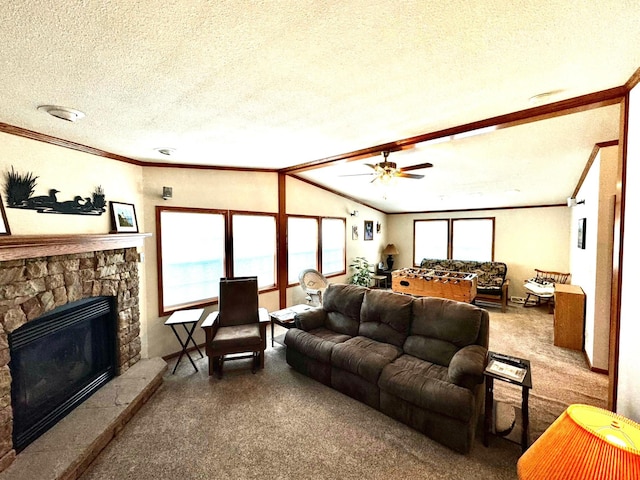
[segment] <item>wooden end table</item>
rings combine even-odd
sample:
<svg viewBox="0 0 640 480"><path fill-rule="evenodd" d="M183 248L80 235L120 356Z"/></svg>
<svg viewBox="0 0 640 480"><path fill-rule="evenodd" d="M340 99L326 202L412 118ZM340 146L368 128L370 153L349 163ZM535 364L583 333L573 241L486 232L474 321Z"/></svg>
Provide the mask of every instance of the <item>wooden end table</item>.
<svg viewBox="0 0 640 480"><path fill-rule="evenodd" d="M271 327L271 344L274 348L274 339L278 344L284 345L283 340L279 336L278 340L274 338L274 327L276 324L288 329L295 328L295 314L315 308L313 306L305 304L299 304L287 308L276 311L270 313Z"/></svg>
<svg viewBox="0 0 640 480"><path fill-rule="evenodd" d="M517 381L507 377L495 374L486 370L484 371L485 381L485 411L483 441L484 445L488 447L489 439L489 434L491 431L493 422L494 384L494 380L502 381L516 385L522 388L522 420L521 445L523 454L529 446L529 413L528 406L529 390L532 389L532 378L530 361L522 358L507 356L496 352L488 351L488 363L495 359L506 363L510 363L526 368L527 372L522 381Z"/></svg>

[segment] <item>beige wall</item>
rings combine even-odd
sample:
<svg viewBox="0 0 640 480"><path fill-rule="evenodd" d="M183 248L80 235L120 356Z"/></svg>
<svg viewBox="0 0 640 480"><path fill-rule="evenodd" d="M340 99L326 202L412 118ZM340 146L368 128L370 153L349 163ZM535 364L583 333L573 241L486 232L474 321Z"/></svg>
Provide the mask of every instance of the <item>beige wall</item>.
<svg viewBox="0 0 640 480"><path fill-rule="evenodd" d="M90 197L95 188L100 186L104 189L107 201L116 201L132 203L138 207L137 213L140 230L145 229L140 207L142 195L141 167L111 160L37 141L0 132L0 181L7 218L12 234L17 235L31 234L80 233L108 233L110 229L110 213L108 209L100 216L78 215L41 214L33 210L6 208L6 197L4 193L6 182L6 173L11 171L12 165L15 172L22 174L31 173L38 177L34 195L47 195L51 188L59 190L57 197L59 201L73 200L74 196Z"/></svg>
<svg viewBox="0 0 640 480"><path fill-rule="evenodd" d="M464 212L458 212L442 214L413 214L389 215L388 220L390 233L389 240L398 246L400 253L396 258L396 266L399 268L412 266L413 246L413 222L417 219L495 217L495 248L494 261L506 262L508 270L507 276L510 280L509 296L525 296L523 286L524 280L531 277L535 268L559 271L569 271L569 234L570 212L568 207L535 208Z"/></svg>
<svg viewBox="0 0 640 480"><path fill-rule="evenodd" d="M146 319L147 333L145 340L149 357L162 356L175 352L179 348L171 330L163 325L167 317L160 317L158 310L158 296L155 218L156 205L168 206L193 207L275 213L278 209L278 176L274 173L241 172L191 169L148 167L143 172L144 213L148 231L155 235L147 243L145 269L148 287L147 292L148 314ZM329 216L346 218L348 234L347 247L347 263L354 256L361 255L377 257L382 236L374 235L374 241L364 242L361 235L359 241L351 241L350 225L356 221L362 224L364 219L382 221L384 214L293 178L287 178L286 210L288 214ZM280 308L278 291L260 294L259 304L271 311ZM296 284L286 290L286 306L305 302L303 290ZM164 201L161 196L163 186L172 186L174 198ZM347 282L349 274L330 278L330 282ZM197 330L195 334L196 343L204 342L203 331ZM361 214L356 220L347 213L357 208ZM205 315L216 310L217 305L205 308Z"/></svg>
<svg viewBox="0 0 640 480"><path fill-rule="evenodd" d="M584 350L593 368L607 371L608 365L612 264L612 248L614 221L615 183L617 173L618 147L607 147L600 150L589 171L576 198L586 202L572 208L571 233L571 263L572 283L581 286L585 294L585 321ZM586 218L586 240L584 250L577 247L578 220Z"/></svg>
<svg viewBox="0 0 640 480"><path fill-rule="evenodd" d="M145 167L143 173L143 200L147 231L154 235L147 241L144 268L148 286L146 299L148 306L146 338L142 342L147 345L148 357L168 355L180 349L170 328L165 326L164 322L168 317L159 317L157 270L155 206L190 207L276 213L278 208L277 173L242 172L222 170L212 170L177 168ZM273 311L278 308L278 295L276 291L260 295L259 302L261 306ZM169 186L173 188L173 199L162 200L162 186ZM198 344L205 342L202 329L197 329L193 336ZM212 311L218 310L216 305L205 309L205 316Z"/></svg>
<svg viewBox="0 0 640 480"><path fill-rule="evenodd" d="M346 253L347 266L351 263L354 258L360 256L364 257L370 262L377 264L382 258L381 252L385 245L388 229L385 218L385 214L376 210L291 177L287 177L287 195L286 210L288 214L315 215L341 217L346 219L347 238ZM299 303L304 303L304 294L299 286L287 288L287 306ZM371 220L374 224L374 236L372 241L364 241L364 220ZM353 272L347 267L347 274L329 278L331 283L347 283ZM358 226L359 235L357 240L352 239L352 229L353 225ZM381 223L381 231L379 235L375 230L376 221ZM359 212L357 218L349 214L355 210Z"/></svg>
<svg viewBox="0 0 640 480"><path fill-rule="evenodd" d="M0 181L3 203L12 235L39 235L58 234L109 233L111 229L111 220L108 205L103 215L76 215L42 214L34 210L25 210L13 208L6 208L6 196L3 191L6 184L6 174L13 167L15 171L21 174L31 173L38 177L34 195L46 195L51 188L59 190L57 197L59 201L71 200L77 195L88 198L97 186L102 186L107 202L116 201L135 204L139 231L144 233L146 224L142 203L142 171L141 167L96 156L21 137L0 132L0 170L2 177ZM140 266L140 288L141 296L140 311L141 321L142 357L147 356L146 345L146 321L147 311L145 274ZM154 251L155 247L147 242L144 247L137 249L142 253Z"/></svg>

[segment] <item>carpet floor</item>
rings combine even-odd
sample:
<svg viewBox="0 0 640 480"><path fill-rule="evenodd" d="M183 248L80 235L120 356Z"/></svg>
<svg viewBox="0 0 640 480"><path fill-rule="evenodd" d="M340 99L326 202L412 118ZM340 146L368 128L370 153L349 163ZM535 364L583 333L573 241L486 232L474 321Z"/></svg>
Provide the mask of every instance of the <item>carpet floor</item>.
<svg viewBox="0 0 640 480"><path fill-rule="evenodd" d="M285 362L284 347L278 345L266 351L265 368L252 376L248 360L226 363L224 379L208 378L206 357L196 362L200 371L196 373L188 361L180 362L175 375L170 374L176 359L171 361L163 385L99 456L81 478L85 480L134 478L138 480L187 479L401 479L412 478L439 479L515 479L520 446L504 438L492 437L488 448L483 445L481 427L470 455L460 455L373 409L292 370ZM526 308L510 306L504 314L490 307L490 349L530 359L532 365L533 387L530 397L530 423L531 441L535 440L570 403L584 403L605 407L608 377L588 371L582 353L553 346L553 316L546 313L546 308ZM520 390L503 382L496 382L495 395L497 399L520 404Z"/></svg>

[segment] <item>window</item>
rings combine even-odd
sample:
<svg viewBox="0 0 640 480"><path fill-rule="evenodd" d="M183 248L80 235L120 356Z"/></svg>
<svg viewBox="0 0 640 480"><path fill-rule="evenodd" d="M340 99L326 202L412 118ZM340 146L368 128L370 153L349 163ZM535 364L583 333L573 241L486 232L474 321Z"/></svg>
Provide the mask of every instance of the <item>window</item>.
<svg viewBox="0 0 640 480"><path fill-rule="evenodd" d="M303 270L311 268L318 268L317 257L318 259L318 222L317 218L303 217L288 217L287 238L288 268L288 284L298 283L298 274Z"/></svg>
<svg viewBox="0 0 640 480"><path fill-rule="evenodd" d="M257 276L260 289L276 287L276 262L277 254L276 215L173 207L156 207L156 216L158 237L159 310L161 316L182 308L214 304L219 294L219 278L233 276Z"/></svg>
<svg viewBox="0 0 640 480"><path fill-rule="evenodd" d="M452 258L462 260L489 261L493 261L494 218L485 218L481 219L454 219L452 223Z"/></svg>
<svg viewBox="0 0 640 480"><path fill-rule="evenodd" d="M322 239L321 245L322 245L321 253L322 263L321 271L325 276L333 274L343 273L345 270L345 259L346 255L345 248L345 220L336 218L323 218L321 223Z"/></svg>
<svg viewBox="0 0 640 480"><path fill-rule="evenodd" d="M448 256L448 244L449 220L424 220L414 222L414 239L415 243L414 254L414 264L419 265L423 259L427 258L436 259L446 259Z"/></svg>
<svg viewBox="0 0 640 480"><path fill-rule="evenodd" d="M160 308L162 314L178 309L184 306L211 302L218 294L219 277L225 277L225 218L223 214L204 211L160 210L157 228L159 248L158 247Z"/></svg>
<svg viewBox="0 0 640 480"><path fill-rule="evenodd" d="M260 215L232 214L232 223L233 261L233 276L252 276L257 275L259 288L272 287L276 285L276 217L271 215Z"/></svg>
<svg viewBox="0 0 640 480"><path fill-rule="evenodd" d="M414 220L414 265L420 265L423 258L466 260L485 261L492 261L494 250L494 234L495 218L462 219Z"/></svg>
<svg viewBox="0 0 640 480"><path fill-rule="evenodd" d="M327 276L345 273L346 243L346 223L344 218L316 217L300 217L288 216L287 242L288 260L288 284L297 284L299 273L306 269L315 269Z"/></svg>

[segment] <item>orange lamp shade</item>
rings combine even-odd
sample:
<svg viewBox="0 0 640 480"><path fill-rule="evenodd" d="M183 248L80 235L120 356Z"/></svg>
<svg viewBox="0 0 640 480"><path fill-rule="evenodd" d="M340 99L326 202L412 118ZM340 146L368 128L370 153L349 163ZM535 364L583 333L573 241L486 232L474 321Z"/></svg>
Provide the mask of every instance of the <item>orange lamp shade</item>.
<svg viewBox="0 0 640 480"><path fill-rule="evenodd" d="M624 417L609 411L591 406L576 404L570 406L539 438L519 459L517 467L519 480L552 480L556 479L571 480L608 479L615 480L640 479L640 425Z"/></svg>

